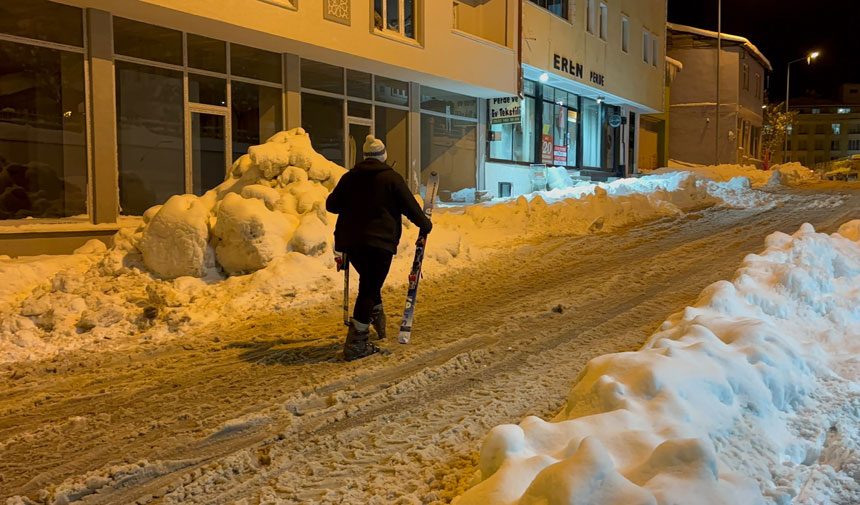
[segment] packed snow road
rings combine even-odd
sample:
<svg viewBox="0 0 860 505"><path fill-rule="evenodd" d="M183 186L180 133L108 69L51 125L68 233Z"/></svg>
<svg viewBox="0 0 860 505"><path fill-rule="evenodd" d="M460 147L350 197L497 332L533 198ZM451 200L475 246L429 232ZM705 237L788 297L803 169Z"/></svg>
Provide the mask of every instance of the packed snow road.
<svg viewBox="0 0 860 505"><path fill-rule="evenodd" d="M492 425L519 421L528 414L549 417L559 409L572 382L588 360L602 354L638 348L667 315L691 303L706 285L731 276L745 254L762 250L764 236L774 231L792 232L806 221L826 232L855 216L860 204L860 190L823 185L813 190L782 190L791 195L785 204L766 210L707 209L609 234L554 238L520 247L463 271L428 271L420 291L413 344L382 343L394 353L345 364L339 358L342 335L338 300L265 316L247 316L197 329L173 345L145 351L100 354L68 353L49 361L4 365L0 390L0 498L22 495L41 503L247 503L393 503L416 504L447 503L470 486L481 439ZM404 293L399 290L384 292L392 334Z"/></svg>

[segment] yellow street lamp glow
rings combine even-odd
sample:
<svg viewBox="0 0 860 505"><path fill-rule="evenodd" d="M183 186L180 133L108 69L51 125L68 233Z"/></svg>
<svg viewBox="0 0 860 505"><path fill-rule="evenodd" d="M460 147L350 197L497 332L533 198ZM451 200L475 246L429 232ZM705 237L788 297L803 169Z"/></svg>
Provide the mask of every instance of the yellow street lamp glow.
<svg viewBox="0 0 860 505"><path fill-rule="evenodd" d="M812 60L816 59L820 54L818 51L815 51L808 55L807 59L807 63L810 64L811 64Z"/></svg>

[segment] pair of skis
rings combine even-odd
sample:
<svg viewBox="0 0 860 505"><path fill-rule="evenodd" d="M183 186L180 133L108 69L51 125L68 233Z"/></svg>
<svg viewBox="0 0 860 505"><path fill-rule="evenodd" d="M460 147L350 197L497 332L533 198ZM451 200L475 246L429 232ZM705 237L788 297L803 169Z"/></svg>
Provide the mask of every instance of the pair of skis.
<svg viewBox="0 0 860 505"><path fill-rule="evenodd" d="M426 245L427 234L420 234L416 244L416 249L411 270L409 274L406 300L398 340L402 344L408 344L411 339L415 305ZM439 178L437 172L431 172L425 194L423 212L428 219L431 217L439 187ZM344 291L343 314L344 324L349 326L349 265L348 258L344 258L343 265L344 273Z"/></svg>

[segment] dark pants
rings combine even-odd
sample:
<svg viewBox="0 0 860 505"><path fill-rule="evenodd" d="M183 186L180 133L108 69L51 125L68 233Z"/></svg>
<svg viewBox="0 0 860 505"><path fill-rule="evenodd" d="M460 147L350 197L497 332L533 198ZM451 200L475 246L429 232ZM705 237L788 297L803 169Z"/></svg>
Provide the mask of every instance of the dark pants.
<svg viewBox="0 0 860 505"><path fill-rule="evenodd" d="M353 318L360 323L370 324L371 313L374 306L382 303L381 290L389 271L393 255L391 252L379 248L368 246L360 246L347 250L347 261L352 265L359 274L359 286L358 295L354 307Z"/></svg>

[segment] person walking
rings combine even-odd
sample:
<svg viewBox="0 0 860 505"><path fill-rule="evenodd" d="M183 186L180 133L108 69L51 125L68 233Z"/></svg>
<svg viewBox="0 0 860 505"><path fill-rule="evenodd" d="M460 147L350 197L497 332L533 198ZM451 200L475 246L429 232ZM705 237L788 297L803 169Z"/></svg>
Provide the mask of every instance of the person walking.
<svg viewBox="0 0 860 505"><path fill-rule="evenodd" d="M406 216L425 235L431 231L432 223L425 215L402 177L386 164L387 154L384 143L369 134L363 147L364 159L342 177L326 201L326 210L338 215L334 236L335 255L346 259L359 274L359 290L344 346L344 358L349 362L381 351L379 347L369 341L369 328L371 324L380 339L384 339L386 320L382 302L381 290L389 271L392 259L397 250L402 231L402 216Z"/></svg>

